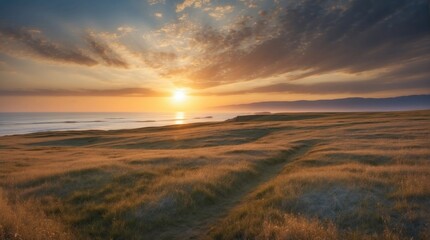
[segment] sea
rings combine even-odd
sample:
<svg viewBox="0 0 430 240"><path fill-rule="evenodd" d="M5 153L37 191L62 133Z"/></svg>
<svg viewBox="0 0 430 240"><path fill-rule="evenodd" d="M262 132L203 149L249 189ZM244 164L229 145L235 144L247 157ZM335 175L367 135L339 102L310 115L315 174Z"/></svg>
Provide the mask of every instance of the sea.
<svg viewBox="0 0 430 240"><path fill-rule="evenodd" d="M6 113L0 113L0 136L50 131L79 130L103 130L126 129L159 126L173 125L200 122L205 122L224 121L239 115L249 114L247 113L230 112L228 113L190 113L184 112L162 113L138 112L102 112L81 112L83 113L71 112L64 113L56 112L51 112L45 113L37 112L22 112Z"/></svg>

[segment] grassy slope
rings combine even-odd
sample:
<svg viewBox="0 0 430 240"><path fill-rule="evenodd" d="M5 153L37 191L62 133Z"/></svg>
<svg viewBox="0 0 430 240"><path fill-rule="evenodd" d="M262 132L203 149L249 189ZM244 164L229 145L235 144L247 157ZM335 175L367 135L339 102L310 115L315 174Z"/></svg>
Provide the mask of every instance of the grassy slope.
<svg viewBox="0 0 430 240"><path fill-rule="evenodd" d="M430 237L430 176L430 111L394 113L357 113L295 114L243 117L221 123L201 123L188 125L113 131L87 131L40 133L0 138L0 212L7 213L0 216L0 239L66 239L70 238L93 239L186 239L190 238L201 239L363 239L425 239Z"/></svg>

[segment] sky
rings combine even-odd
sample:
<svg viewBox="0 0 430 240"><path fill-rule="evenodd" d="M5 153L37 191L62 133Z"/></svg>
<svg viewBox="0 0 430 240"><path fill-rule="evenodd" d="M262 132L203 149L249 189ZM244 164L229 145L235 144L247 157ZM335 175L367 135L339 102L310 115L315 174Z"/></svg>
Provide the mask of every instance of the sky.
<svg viewBox="0 0 430 240"><path fill-rule="evenodd" d="M387 97L430 93L430 9L428 0L241 0L234 1L218 0L54 0L0 0L0 111L78 111L125 111L200 111L217 106L263 101L278 101L327 99L351 97ZM176 101L172 96L179 90L186 93L186 100Z"/></svg>

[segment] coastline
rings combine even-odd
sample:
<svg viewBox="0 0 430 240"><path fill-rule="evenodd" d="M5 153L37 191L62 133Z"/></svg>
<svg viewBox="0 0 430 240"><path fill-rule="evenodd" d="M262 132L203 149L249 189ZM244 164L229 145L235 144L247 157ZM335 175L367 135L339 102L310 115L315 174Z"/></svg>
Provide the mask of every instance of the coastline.
<svg viewBox="0 0 430 240"><path fill-rule="evenodd" d="M144 112L140 113L95 113L88 112L84 113L0 113L0 136L22 134L50 131L87 130L115 130L162 126L199 122L214 121L223 121L236 115L233 113L187 113L183 112L165 113L148 113Z"/></svg>
<svg viewBox="0 0 430 240"><path fill-rule="evenodd" d="M338 112L335 111L323 112L267 112L269 111L240 114L228 113L229 118L225 118L221 120L219 118L208 115L203 117L196 117L189 119L184 118L180 119L145 120L137 120L132 122L139 123L157 123L170 122L170 124L166 124L149 126L103 129L98 128L88 129L43 130L23 133L0 134L0 137L29 135L34 134L50 134L55 135L55 133L61 134L64 132L81 134L87 132L98 133L109 132L125 132L146 129L158 129L162 130L164 129L185 128L190 125L197 124L221 123L235 121L254 121L252 120L263 121L267 120L274 121L280 121L301 120L313 118L318 118L333 115L355 115L378 114L404 114L408 113L412 114L417 113L429 112L430 109L423 109L421 110L395 111L367 111L363 112L359 111L353 112L346 112L342 111ZM101 123L105 121L94 120L89 122ZM66 123L73 123L76 121L63 121ZM200 120L198 121L185 122L188 120ZM209 119L211 121L204 121Z"/></svg>

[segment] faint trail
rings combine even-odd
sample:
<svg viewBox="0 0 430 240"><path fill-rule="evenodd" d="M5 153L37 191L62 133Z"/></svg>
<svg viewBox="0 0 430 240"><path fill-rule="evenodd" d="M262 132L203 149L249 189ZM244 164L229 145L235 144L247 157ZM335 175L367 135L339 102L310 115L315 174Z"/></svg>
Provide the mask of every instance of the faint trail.
<svg viewBox="0 0 430 240"><path fill-rule="evenodd" d="M301 145L283 153L275 159L273 159L273 163L268 163L260 169L261 173L240 186L238 190L223 198L219 199L216 203L205 208L203 206L198 213L192 214L184 219L183 223L175 226L169 226L163 234L158 234L157 239L199 239L199 236L206 233L215 223L223 219L232 209L241 204L242 201L246 200L246 197L261 186L277 176L284 168L289 163L290 163L306 154L314 145L314 141L307 141Z"/></svg>

